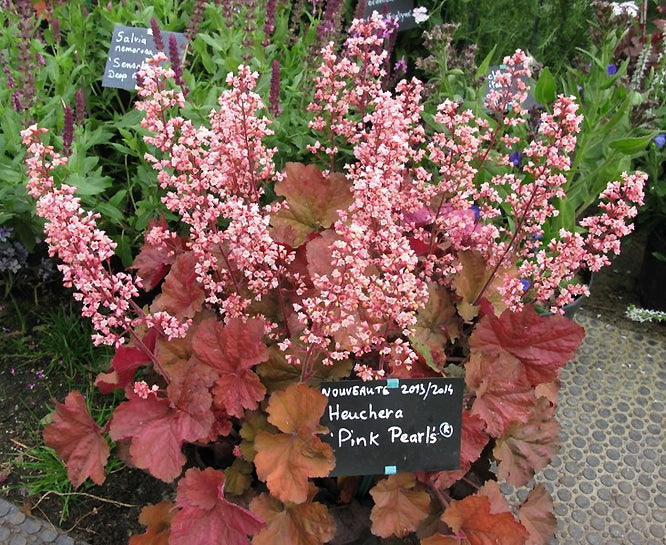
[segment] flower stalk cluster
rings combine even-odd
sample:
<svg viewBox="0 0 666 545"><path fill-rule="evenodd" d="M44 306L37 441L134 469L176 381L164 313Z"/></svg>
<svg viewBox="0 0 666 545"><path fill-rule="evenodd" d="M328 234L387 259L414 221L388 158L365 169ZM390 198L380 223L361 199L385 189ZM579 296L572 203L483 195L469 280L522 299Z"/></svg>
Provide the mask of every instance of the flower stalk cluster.
<svg viewBox="0 0 666 545"><path fill-rule="evenodd" d="M98 342L118 342L119 336L139 323L155 324L170 336L184 335L188 322L205 304L227 320L261 318L265 329L289 362L299 365L306 378L316 360L326 365L352 357L358 375L365 379L384 376L402 366L411 367L421 356L412 341L422 313L435 293L447 292L465 320L475 320L485 302L497 313L535 302L555 313L587 288L572 281L577 270L596 270L608 264L643 199L644 174L625 174L600 194L599 215L584 219L576 232L545 233L544 222L558 212L553 200L562 198L581 120L574 98L561 95L539 119L533 132L527 130L530 116L523 107L530 60L521 50L503 60L508 69L496 78L498 87L487 96L488 116L478 116L449 100L439 105L435 119L439 129L428 135L421 120L423 84L415 79L398 82L394 92L384 90L386 51L384 45L394 26L375 13L369 20L356 20L341 54L330 44L324 47L310 111L314 114L310 126L320 137L310 149L325 166L318 191L327 192L327 184L342 183L341 190L348 193L324 219L302 219L326 204L299 201L287 188L290 175L279 172L263 139L271 134L265 105L255 90L258 75L244 65L226 79L230 88L222 93L207 126L198 127L181 115L186 96L169 82L179 79L179 66L166 67L167 57L159 53L141 72L138 109L144 113L145 140L157 150L146 157L156 170L165 208L177 215L187 230L185 249L192 256L172 266L180 271L189 260L202 300L175 314L165 302L152 306L153 315L139 316L131 303L141 286L141 280L103 269L115 245L95 227L96 214L85 214L68 186L55 187L50 171L67 160L39 142L40 129L32 128L23 134L29 149L30 193L40 200L38 211L47 219L52 252L61 255L67 283L76 287L99 333ZM173 261L177 232L162 224L148 231L146 243ZM265 187L274 183L284 202L265 204ZM353 148L353 159L336 172L342 146ZM262 312L262 306L275 302L275 312Z"/></svg>

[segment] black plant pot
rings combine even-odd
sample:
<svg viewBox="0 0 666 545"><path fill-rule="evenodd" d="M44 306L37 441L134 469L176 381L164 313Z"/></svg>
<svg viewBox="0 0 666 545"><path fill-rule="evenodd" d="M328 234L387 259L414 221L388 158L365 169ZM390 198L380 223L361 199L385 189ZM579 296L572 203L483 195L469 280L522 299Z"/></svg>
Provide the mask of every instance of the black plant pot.
<svg viewBox="0 0 666 545"><path fill-rule="evenodd" d="M662 227L653 230L648 236L643 261L638 280L639 282L639 296L642 307L655 310L666 311L666 261L663 260L663 256L666 256L666 228ZM662 256L662 259L658 258L655 254Z"/></svg>

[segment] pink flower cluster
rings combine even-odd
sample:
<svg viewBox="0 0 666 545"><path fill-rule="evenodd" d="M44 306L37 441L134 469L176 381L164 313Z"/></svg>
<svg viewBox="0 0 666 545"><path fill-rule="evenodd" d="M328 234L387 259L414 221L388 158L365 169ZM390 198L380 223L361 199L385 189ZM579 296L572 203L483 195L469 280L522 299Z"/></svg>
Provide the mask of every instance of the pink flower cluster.
<svg viewBox="0 0 666 545"><path fill-rule="evenodd" d="M111 274L104 266L114 254L116 244L102 231L97 228L96 222L100 215L82 210L78 197L73 196L77 188L63 184L57 187L52 176L53 168L67 164L67 158L56 153L53 148L42 143L41 136L48 131L34 125L22 131L23 143L28 147L27 160L29 182L27 186L29 194L37 200L37 214L46 220L45 231L50 255L59 257L63 263L57 266L63 275L65 287L75 287L74 297L83 303L83 316L90 317L97 332L94 337L95 344L120 344L126 331L139 323L132 315L130 303L138 294L139 283L134 282L127 273Z"/></svg>
<svg viewBox="0 0 666 545"><path fill-rule="evenodd" d="M159 185L167 191L163 201L167 208L177 213L190 230L188 245L197 257L197 276L206 290L208 303L220 305L221 311L230 316L241 315L250 301L240 291L238 275L246 277L250 291L260 298L277 285L281 269L293 258L269 236L269 208L264 209L258 205L265 184L277 177L272 160L275 150L264 147L261 139L270 134L268 119L257 115L265 106L254 90L258 75L245 66L240 66L237 75L229 74L226 82L231 87L219 97L219 109L210 113L210 128L197 127L179 115L171 115L172 110L183 107L183 93L166 89L166 82L173 77L173 71L163 66L166 57L158 55L141 72L142 87L138 93L144 99L136 107L146 113L141 125L153 133L145 140L157 147L166 158L159 159L149 154L145 156L158 172ZM229 220L229 226L223 230L218 227L222 219ZM160 236L168 238L173 235L163 231Z"/></svg>
<svg viewBox="0 0 666 545"><path fill-rule="evenodd" d="M310 149L329 170L335 169L341 147L353 150L354 160L344 167L351 203L309 234L305 243L296 249L275 240L272 219L289 210L289 201L267 205L260 202L267 184L284 180L273 164L275 151L262 142L271 133L263 102L255 90L258 75L244 65L226 79L230 88L222 93L207 126L198 127L181 115L186 100L181 91L172 89L173 70L165 66L166 56L158 55L141 71L138 109L144 112L145 140L157 150L145 156L157 172L165 207L176 214L189 231L185 249L197 258L193 273L199 298L224 317L261 318L270 339L289 362L301 365L303 378L316 362L328 363L353 357L357 375L364 379L379 378L417 361L413 338L431 293L447 291L452 305L464 306L465 321L474 319L482 299L491 300L497 312L535 301L555 312L587 288L571 282L577 270L607 265L642 201L645 174L627 175L609 184L600 197L600 214L580 221L580 232L551 233L543 227L558 211L553 202L562 197L581 119L573 98L561 95L530 131L524 103L530 61L521 50L503 60L508 70L495 78L499 86L488 95L489 115L481 117L448 100L438 106L434 120L439 128L427 135L422 118L422 83L415 79L398 83L393 93L382 89L386 53L382 46L390 24L375 13L368 21L355 20L342 52L337 53L332 43L324 47L310 111L314 114L310 125L321 137ZM70 186L56 187L50 171L67 160L39 141L40 130L32 127L23 133L29 149L29 190L39 201L38 212L49 220L47 232L52 251L62 257L66 282L76 288L98 332L97 341L118 343L123 332L143 323L170 337L184 336L189 326L162 310L145 317L131 301L142 284L125 273L110 274L103 266L115 250L113 242L95 226L97 215L83 212ZM163 224L146 232L146 242L166 256L178 236ZM303 195L302 210L327 206ZM148 395L147 386L136 383L137 395Z"/></svg>

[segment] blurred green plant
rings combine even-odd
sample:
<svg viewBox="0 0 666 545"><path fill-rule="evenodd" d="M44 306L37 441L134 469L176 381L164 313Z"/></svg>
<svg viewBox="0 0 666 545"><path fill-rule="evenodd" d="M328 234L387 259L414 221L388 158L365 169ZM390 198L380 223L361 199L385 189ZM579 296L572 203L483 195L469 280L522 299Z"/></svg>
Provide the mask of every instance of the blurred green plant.
<svg viewBox="0 0 666 545"><path fill-rule="evenodd" d="M313 139L307 126L308 114L305 109L311 94L311 83L320 45L331 39L338 41L353 12L354 1L319 3L296 2L292 5L235 0L220 4L193 0L183 2L130 0L123 2L94 4L82 1L47 2L47 9L37 13L29 0L13 0L0 13L0 22L6 30L0 37L0 83L0 107L7 113L0 134L0 225L12 226L19 241L31 252L43 227L24 189L23 155L19 132L37 119L54 134L71 141L69 162L61 174L74 186L86 207L101 213L104 219L101 225L118 244L117 254L125 267L131 263L141 234L151 220L164 213L153 171L144 158L147 149L140 134L133 130L142 115L133 108L136 93L100 86L114 24L149 28L153 19L162 30L186 33L190 41L185 62L184 81L196 110L187 112L194 120L203 118L215 103L228 74L244 62L260 74L259 92L263 94L272 84L276 87L272 144L278 148L277 164L299 159ZM67 107L74 122L72 130L67 127ZM280 81L276 81L275 61L278 65Z"/></svg>

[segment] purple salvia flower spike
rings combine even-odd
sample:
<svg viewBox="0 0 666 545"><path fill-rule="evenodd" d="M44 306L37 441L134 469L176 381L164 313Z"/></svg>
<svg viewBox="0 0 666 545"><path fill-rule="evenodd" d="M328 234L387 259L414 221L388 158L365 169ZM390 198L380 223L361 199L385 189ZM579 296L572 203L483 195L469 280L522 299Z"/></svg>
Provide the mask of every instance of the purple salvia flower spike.
<svg viewBox="0 0 666 545"><path fill-rule="evenodd" d="M64 109L63 136L63 146L62 151L64 156L69 156L71 153L71 147L73 140L74 123L74 119L71 107L65 104Z"/></svg>
<svg viewBox="0 0 666 545"><path fill-rule="evenodd" d="M278 117L282 110L280 106L280 67L278 61L274 60L272 64L271 80L270 84L269 103L269 111L274 117Z"/></svg>
<svg viewBox="0 0 666 545"><path fill-rule="evenodd" d="M75 116L74 120L76 125L82 125L85 119L86 113L86 103L84 94L82 90L78 89L75 95Z"/></svg>
<svg viewBox="0 0 666 545"><path fill-rule="evenodd" d="M153 39L155 44L159 52L160 51L165 52L165 48L160 27L155 17L152 17L150 21L151 31L152 29Z"/></svg>

